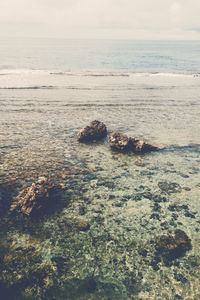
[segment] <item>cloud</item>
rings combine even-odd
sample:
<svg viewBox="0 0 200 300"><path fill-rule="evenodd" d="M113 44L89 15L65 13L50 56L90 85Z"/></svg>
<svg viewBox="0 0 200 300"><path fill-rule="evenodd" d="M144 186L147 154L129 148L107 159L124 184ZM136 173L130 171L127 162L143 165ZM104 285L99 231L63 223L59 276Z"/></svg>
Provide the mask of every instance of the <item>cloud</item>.
<svg viewBox="0 0 200 300"><path fill-rule="evenodd" d="M61 0L57 1L53 0L7 0L0 3L0 35L6 35L25 36L29 35L34 36L60 37L71 38L81 37L90 38L115 38L148 39L159 38L200 39L199 31L194 29L200 27L200 17L199 19L200 4L200 0L133 0Z"/></svg>

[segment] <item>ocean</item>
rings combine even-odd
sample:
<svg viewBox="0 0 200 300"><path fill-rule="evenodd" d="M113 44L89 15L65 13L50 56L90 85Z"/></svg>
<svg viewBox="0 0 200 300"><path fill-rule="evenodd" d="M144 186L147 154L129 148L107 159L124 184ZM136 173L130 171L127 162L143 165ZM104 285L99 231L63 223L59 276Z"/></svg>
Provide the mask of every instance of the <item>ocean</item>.
<svg viewBox="0 0 200 300"><path fill-rule="evenodd" d="M200 257L199 253L200 239L199 227L200 221L199 199L200 191L200 58L199 53L200 41L143 41L43 39L16 39L1 38L0 57L0 252L0 290L6 299L76 299L80 300L123 299L200 299ZM94 143L85 144L77 142L77 132L93 120L99 120L106 124L109 132L118 131L144 140L160 147L161 151L140 155L132 153L117 153L110 149L107 139ZM58 188L53 209L36 219L27 217L20 213L11 215L9 208L18 192L34 183L41 176L47 176ZM158 247L160 240L167 238L172 241L173 234L180 231L185 233L190 241L190 249L184 250L184 241L174 251L173 260L166 251ZM79 231L78 224L86 222L89 226L87 231Z"/></svg>

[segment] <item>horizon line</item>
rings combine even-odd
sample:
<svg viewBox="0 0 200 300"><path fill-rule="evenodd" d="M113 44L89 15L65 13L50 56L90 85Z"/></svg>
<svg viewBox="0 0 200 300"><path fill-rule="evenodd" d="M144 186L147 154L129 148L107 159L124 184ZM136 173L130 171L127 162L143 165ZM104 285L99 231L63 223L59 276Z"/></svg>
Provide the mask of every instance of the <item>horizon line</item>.
<svg viewBox="0 0 200 300"><path fill-rule="evenodd" d="M33 37L27 36L4 36L0 35L0 38L17 39L51 39L70 40L97 40L102 41L100 40L113 41L158 41L162 42L168 41L179 42L184 41L182 42L189 41L200 41L200 39L178 39L173 38L153 39L154 38L150 39L145 38L143 39L125 38L111 38L105 37L105 38L83 37L52 37L42 36L44 37L36 36L31 36Z"/></svg>

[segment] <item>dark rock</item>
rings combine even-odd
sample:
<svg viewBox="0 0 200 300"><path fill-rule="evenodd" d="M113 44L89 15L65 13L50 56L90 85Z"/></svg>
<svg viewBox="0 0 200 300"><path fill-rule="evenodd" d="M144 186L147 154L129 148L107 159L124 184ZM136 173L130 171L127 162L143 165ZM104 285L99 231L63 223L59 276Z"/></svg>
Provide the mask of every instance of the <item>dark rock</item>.
<svg viewBox="0 0 200 300"><path fill-rule="evenodd" d="M175 221L176 220L178 219L178 215L174 213L172 213L172 217Z"/></svg>
<svg viewBox="0 0 200 300"><path fill-rule="evenodd" d="M195 215L194 214L187 211L185 214L186 217L195 218Z"/></svg>
<svg viewBox="0 0 200 300"><path fill-rule="evenodd" d="M96 120L93 120L89 125L84 128L81 129L78 134L78 141L81 142L86 142L95 141L101 139L107 135L107 130L106 125L102 122L100 122Z"/></svg>
<svg viewBox="0 0 200 300"><path fill-rule="evenodd" d="M181 226L183 225L183 223L179 221L179 222L176 223Z"/></svg>
<svg viewBox="0 0 200 300"><path fill-rule="evenodd" d="M180 282L185 283L187 282L187 280L183 275L179 273L175 273L174 276L175 280Z"/></svg>
<svg viewBox="0 0 200 300"><path fill-rule="evenodd" d="M163 181L165 182L158 182L158 186L161 190L163 192L170 195L170 194L175 193L180 193L182 190L181 186L177 183L173 182L169 182Z"/></svg>
<svg viewBox="0 0 200 300"><path fill-rule="evenodd" d="M177 294L175 295L175 299L180 300L184 299L181 297L183 296L181 296Z"/></svg>
<svg viewBox="0 0 200 300"><path fill-rule="evenodd" d="M188 259L189 264L194 268L199 267L200 263L199 259L198 258L194 256L190 256Z"/></svg>
<svg viewBox="0 0 200 300"><path fill-rule="evenodd" d="M153 195L152 200L156 203L167 202L167 201L166 197L159 195Z"/></svg>
<svg viewBox="0 0 200 300"><path fill-rule="evenodd" d="M157 211L160 212L161 208L161 207L156 201L152 207L153 211Z"/></svg>
<svg viewBox="0 0 200 300"><path fill-rule="evenodd" d="M131 146L131 142L130 138L126 135L118 132L114 132L109 135L109 143L112 149L123 152L130 151Z"/></svg>
<svg viewBox="0 0 200 300"><path fill-rule="evenodd" d="M114 203L111 205L117 207L122 207L123 205L123 203L119 201Z"/></svg>
<svg viewBox="0 0 200 300"><path fill-rule="evenodd" d="M160 224L164 229L168 229L168 227L169 227L167 222L165 221Z"/></svg>
<svg viewBox="0 0 200 300"><path fill-rule="evenodd" d="M189 176L185 174L178 174L182 177L185 178L189 178Z"/></svg>
<svg viewBox="0 0 200 300"><path fill-rule="evenodd" d="M98 215L93 217L93 221L98 223L99 224L103 224L104 222L104 217L100 216L102 215Z"/></svg>
<svg viewBox="0 0 200 300"><path fill-rule="evenodd" d="M160 150L161 149L157 147L147 143L142 140L134 138L135 137L130 137L124 134L118 132L114 132L109 135L109 143L112 149L117 151L124 152L128 152L128 151L136 153L147 153L147 152Z"/></svg>
<svg viewBox="0 0 200 300"><path fill-rule="evenodd" d="M153 259L150 263L150 264L152 267L154 271L158 271L159 269L159 264L158 266L159 260L157 258Z"/></svg>
<svg viewBox="0 0 200 300"><path fill-rule="evenodd" d="M177 229L173 234L165 235L161 236L157 242L156 243L156 256L162 259L166 263L184 255L187 251L191 249L191 241L184 231Z"/></svg>
<svg viewBox="0 0 200 300"><path fill-rule="evenodd" d="M86 211L86 207L82 206L79 208L79 211L80 215L85 215Z"/></svg>
<svg viewBox="0 0 200 300"><path fill-rule="evenodd" d="M30 215L35 212L39 210L47 204L48 204L51 197L54 186L46 177L40 177L38 181L36 183L32 183L32 185L31 186L24 189L15 197L15 199L14 203L10 206L10 211L18 211L23 213L26 215Z"/></svg>
<svg viewBox="0 0 200 300"><path fill-rule="evenodd" d="M145 257L147 256L148 252L146 249L139 249L138 253L142 256Z"/></svg>
<svg viewBox="0 0 200 300"><path fill-rule="evenodd" d="M144 189L146 187L142 185L139 186L140 189Z"/></svg>
<svg viewBox="0 0 200 300"><path fill-rule="evenodd" d="M168 210L173 211L179 211L184 210L188 211L189 208L188 205L177 205L174 203L170 203L172 204L169 204Z"/></svg>
<svg viewBox="0 0 200 300"><path fill-rule="evenodd" d="M155 213L153 213L152 215L151 213L150 219L155 219L160 220L160 218L159 214Z"/></svg>
<svg viewBox="0 0 200 300"><path fill-rule="evenodd" d="M68 258L64 258L60 256L55 256L51 258L51 261L56 264L56 265L60 272L61 270L62 272L62 268L63 270L65 265L68 261Z"/></svg>
<svg viewBox="0 0 200 300"><path fill-rule="evenodd" d="M177 226L173 218L172 218L169 223L169 225L174 226L172 227L177 227Z"/></svg>
<svg viewBox="0 0 200 300"><path fill-rule="evenodd" d="M181 208L187 210L189 209L188 205L182 205Z"/></svg>

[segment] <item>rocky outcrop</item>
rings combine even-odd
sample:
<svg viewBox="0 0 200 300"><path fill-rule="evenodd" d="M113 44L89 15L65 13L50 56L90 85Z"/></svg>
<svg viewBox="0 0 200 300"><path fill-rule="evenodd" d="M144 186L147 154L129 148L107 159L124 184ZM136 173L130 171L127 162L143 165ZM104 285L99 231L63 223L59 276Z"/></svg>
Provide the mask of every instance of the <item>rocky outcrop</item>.
<svg viewBox="0 0 200 300"><path fill-rule="evenodd" d="M184 255L186 251L190 250L191 248L191 241L190 239L185 232L179 229L172 234L166 235L161 236L156 243L156 255L166 263Z"/></svg>
<svg viewBox="0 0 200 300"><path fill-rule="evenodd" d="M126 152L130 151L136 153L146 153L152 151L157 151L161 149L157 147L143 141L144 140L137 139L133 137L130 137L124 134L118 132L114 132L109 135L109 143L112 149L118 151L122 152Z"/></svg>
<svg viewBox="0 0 200 300"><path fill-rule="evenodd" d="M87 142L99 140L103 138L107 135L107 130L106 125L102 122L100 122L96 120L94 120L87 126L79 131L78 136L78 141L81 142Z"/></svg>
<svg viewBox="0 0 200 300"><path fill-rule="evenodd" d="M119 151L126 152L124 151L129 151L131 146L131 142L130 138L126 135L118 132L114 132L109 135L109 139L108 140L110 145L112 149Z"/></svg>
<svg viewBox="0 0 200 300"><path fill-rule="evenodd" d="M131 151L135 152L136 153L145 153L153 151L157 151L161 149L160 148L151 144L147 143L142 140L133 138L131 138L132 143L131 147Z"/></svg>
<svg viewBox="0 0 200 300"><path fill-rule="evenodd" d="M32 185L31 186L24 189L17 195L10 209L10 211L18 211L23 213L26 215L30 215L44 207L49 201L52 195L52 193L54 186L46 177L40 177L38 181L36 183L32 183Z"/></svg>

